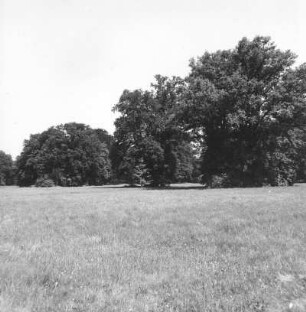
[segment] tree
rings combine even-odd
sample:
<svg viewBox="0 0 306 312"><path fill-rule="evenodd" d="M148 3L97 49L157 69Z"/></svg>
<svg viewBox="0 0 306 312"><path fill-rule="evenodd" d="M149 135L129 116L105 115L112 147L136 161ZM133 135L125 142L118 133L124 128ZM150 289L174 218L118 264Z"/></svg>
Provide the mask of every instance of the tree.
<svg viewBox="0 0 306 312"><path fill-rule="evenodd" d="M193 154L191 150L187 148L189 142L189 136L184 132L176 119L176 115L182 92L185 84L183 80L177 77L171 79L157 75L155 83L149 91L136 90L132 91L125 90L121 96L118 104L114 106L113 110L122 114L115 122L116 128L114 136L114 161L118 170L118 174L125 177L130 184L136 183L134 177L139 176L154 186L161 186L171 182L187 180L191 177L193 167L186 165L186 162L192 163Z"/></svg>
<svg viewBox="0 0 306 312"><path fill-rule="evenodd" d="M190 62L191 72L187 79L188 86L185 96L184 120L186 129L194 131L202 138L202 164L203 182L209 185L215 175L222 175L229 185L241 186L270 184L274 185L291 184L295 181L297 152L303 142L303 134L305 130L305 114L306 64L295 69L291 69L296 57L291 51L279 51L269 37L256 37L251 41L243 37L234 50L218 51L214 53L206 53L196 60Z"/></svg>
<svg viewBox="0 0 306 312"><path fill-rule="evenodd" d="M105 183L110 177L110 162L108 156L109 153L106 144L101 142L96 130L91 129L90 127L79 123L69 123L53 127L39 134L31 135L30 139L25 141L23 150L17 161L18 183L21 186L28 186L33 184L39 179L46 177L54 181L55 185L68 186L77 186L86 184L93 185L100 185Z"/></svg>
<svg viewBox="0 0 306 312"><path fill-rule="evenodd" d="M13 184L14 180L13 182L14 173L13 162L11 155L4 153L6 152L0 151L0 186L3 185L9 185Z"/></svg>

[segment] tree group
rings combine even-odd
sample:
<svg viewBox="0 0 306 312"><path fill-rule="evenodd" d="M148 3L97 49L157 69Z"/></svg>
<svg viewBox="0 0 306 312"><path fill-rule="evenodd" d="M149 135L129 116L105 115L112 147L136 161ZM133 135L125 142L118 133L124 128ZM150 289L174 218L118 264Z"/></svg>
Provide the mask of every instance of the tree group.
<svg viewBox="0 0 306 312"><path fill-rule="evenodd" d="M238 186L291 185L295 182L298 169L304 159L306 114L305 94L306 88L306 64L292 69L296 56L290 51L280 51L268 37L257 37L250 41L244 37L235 49L206 53L197 59L190 62L191 72L184 80L177 78L169 79L158 76L150 91L124 91L119 102L113 109L122 113L116 122L115 141L121 152L121 156L118 168L126 172L130 179L148 174L148 179L156 186L168 181L176 181L178 171L185 178L191 175L192 169L193 146L199 147L200 155L202 182L209 186Z"/></svg>
<svg viewBox="0 0 306 312"><path fill-rule="evenodd" d="M53 127L39 134L31 135L30 139L25 141L23 150L16 163L17 178L19 186L26 186L43 182L47 179L56 185L66 186L73 185L100 185L110 181L120 181L132 184L148 184L154 186L163 186L174 182L199 181L210 187L280 185L291 185L297 181L305 181L306 175L306 63L293 68L296 57L292 52L279 50L270 38L257 36L252 40L243 38L234 49L207 53L190 61L190 72L186 78L174 77L170 78L157 75L149 90L125 90L112 110L120 114L115 123L116 129L113 137L102 129L92 129L84 124L70 123ZM0 152L0 184L11 183L13 165L10 156Z"/></svg>

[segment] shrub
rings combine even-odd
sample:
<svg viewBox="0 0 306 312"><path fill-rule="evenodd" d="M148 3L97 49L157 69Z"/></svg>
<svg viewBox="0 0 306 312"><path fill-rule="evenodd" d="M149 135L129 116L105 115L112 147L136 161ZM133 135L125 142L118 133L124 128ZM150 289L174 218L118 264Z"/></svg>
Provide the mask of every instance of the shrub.
<svg viewBox="0 0 306 312"><path fill-rule="evenodd" d="M210 187L214 188L218 188L229 187L231 186L228 175L224 173L223 173L219 175L213 175L211 179L210 186Z"/></svg>
<svg viewBox="0 0 306 312"><path fill-rule="evenodd" d="M55 186L54 181L52 179L44 177L41 177L37 179L35 185L37 187L51 187Z"/></svg>

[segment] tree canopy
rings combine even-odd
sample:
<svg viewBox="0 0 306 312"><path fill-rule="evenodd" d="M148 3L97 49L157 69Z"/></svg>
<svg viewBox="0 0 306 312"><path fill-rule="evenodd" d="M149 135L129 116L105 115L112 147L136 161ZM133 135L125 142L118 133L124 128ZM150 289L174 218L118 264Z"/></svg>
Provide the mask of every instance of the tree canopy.
<svg viewBox="0 0 306 312"><path fill-rule="evenodd" d="M31 135L30 139L25 141L23 150L17 161L17 166L18 184L22 186L28 186L33 184L40 178L50 178L56 185L69 186L78 186L86 184L93 185L101 185L110 179L110 165L109 154L107 146L108 142L104 143L102 134L107 138L107 133L103 130L99 131L91 129L90 127L80 123L68 123L66 124L52 127L42 133Z"/></svg>

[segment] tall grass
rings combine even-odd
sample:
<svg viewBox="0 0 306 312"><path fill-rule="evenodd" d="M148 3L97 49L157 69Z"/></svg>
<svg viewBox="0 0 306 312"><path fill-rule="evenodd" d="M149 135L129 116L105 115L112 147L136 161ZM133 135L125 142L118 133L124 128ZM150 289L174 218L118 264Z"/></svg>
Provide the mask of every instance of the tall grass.
<svg viewBox="0 0 306 312"><path fill-rule="evenodd" d="M89 311L270 311L306 311L306 186L300 185L289 188L222 189L214 190L192 189L180 189L156 190L108 187L60 188L47 189L4 187L0 189L0 312Z"/></svg>

